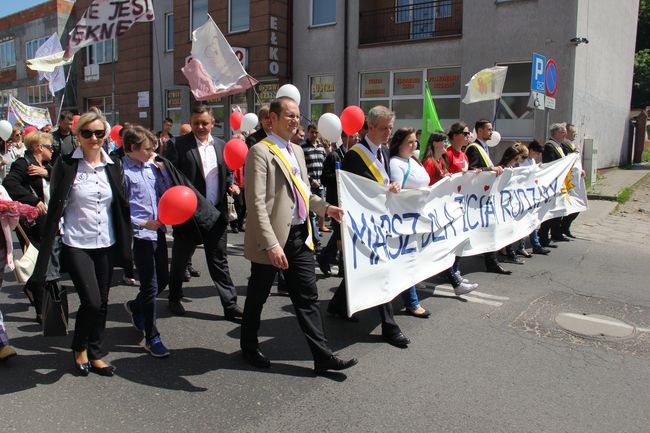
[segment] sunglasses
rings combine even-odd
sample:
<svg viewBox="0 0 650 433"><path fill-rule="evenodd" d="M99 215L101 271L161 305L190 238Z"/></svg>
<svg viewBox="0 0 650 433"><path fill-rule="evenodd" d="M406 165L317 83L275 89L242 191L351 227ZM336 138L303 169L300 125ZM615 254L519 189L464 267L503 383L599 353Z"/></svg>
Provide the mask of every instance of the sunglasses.
<svg viewBox="0 0 650 433"><path fill-rule="evenodd" d="M50 144L42 144L42 147L46 149L51 150L53 149L53 146Z"/></svg>
<svg viewBox="0 0 650 433"><path fill-rule="evenodd" d="M467 131L463 131L462 134L467 137L468 135L469 137L471 133Z"/></svg>
<svg viewBox="0 0 650 433"><path fill-rule="evenodd" d="M83 138L90 139L94 134L96 138L100 139L104 137L107 131L103 130L94 130L82 129L80 130L80 134Z"/></svg>

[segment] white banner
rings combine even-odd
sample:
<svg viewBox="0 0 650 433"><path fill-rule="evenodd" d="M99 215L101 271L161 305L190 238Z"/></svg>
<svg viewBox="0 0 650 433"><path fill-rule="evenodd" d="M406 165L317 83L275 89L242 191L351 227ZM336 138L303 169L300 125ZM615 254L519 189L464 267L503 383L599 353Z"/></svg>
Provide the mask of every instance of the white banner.
<svg viewBox="0 0 650 433"><path fill-rule="evenodd" d="M527 236L544 220L586 210L587 204L586 191L578 154L574 153L553 163L505 170L500 177L491 172L457 174L444 179L433 186L389 194L386 187L368 179L340 170L338 174L340 206L345 210L345 217L341 226L343 244L349 315L389 301L406 289L450 267L453 263L456 255L466 256L495 251Z"/></svg>
<svg viewBox="0 0 650 433"><path fill-rule="evenodd" d="M62 66L58 66L52 71L39 71L38 75L39 81L44 78L49 82L48 86L50 93L54 96L56 91L65 88L66 82L64 71ZM36 59L37 58L48 56L62 52L62 48L59 39L58 34L55 32L39 47L35 54Z"/></svg>
<svg viewBox="0 0 650 433"><path fill-rule="evenodd" d="M484 69L474 74L466 85L467 89L466 95L462 102L468 104L483 101L499 99L501 97L508 69L506 66L495 66L493 67Z"/></svg>
<svg viewBox="0 0 650 433"><path fill-rule="evenodd" d="M65 57L69 58L80 49L100 41L116 38L129 30L135 22L144 22L153 21L155 18L152 0L94 0L85 12L80 20L70 32L70 40Z"/></svg>
<svg viewBox="0 0 650 433"><path fill-rule="evenodd" d="M40 129L44 126L48 125L52 125L49 110L44 108L29 106L10 96L8 103L8 112L7 119L13 126L17 125L21 126L32 125Z"/></svg>

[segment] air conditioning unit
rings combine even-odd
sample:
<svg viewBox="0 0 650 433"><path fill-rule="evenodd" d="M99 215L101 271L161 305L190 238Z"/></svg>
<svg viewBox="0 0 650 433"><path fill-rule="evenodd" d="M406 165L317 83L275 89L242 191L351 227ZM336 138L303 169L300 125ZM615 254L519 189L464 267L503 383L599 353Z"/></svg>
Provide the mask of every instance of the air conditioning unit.
<svg viewBox="0 0 650 433"><path fill-rule="evenodd" d="M97 81L99 80L99 65L97 64L91 64L84 67L84 81L88 82Z"/></svg>

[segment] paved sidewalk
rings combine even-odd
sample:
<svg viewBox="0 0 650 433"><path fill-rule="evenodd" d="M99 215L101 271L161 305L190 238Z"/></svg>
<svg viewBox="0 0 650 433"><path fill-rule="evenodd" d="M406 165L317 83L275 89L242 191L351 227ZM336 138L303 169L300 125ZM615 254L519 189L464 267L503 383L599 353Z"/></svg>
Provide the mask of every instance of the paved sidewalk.
<svg viewBox="0 0 650 433"><path fill-rule="evenodd" d="M650 163L634 164L630 169L618 168L612 168L603 170L599 170L599 175L603 177L597 180L588 194L588 198L592 200L605 200L616 201L618 194L625 188L633 186L650 173Z"/></svg>

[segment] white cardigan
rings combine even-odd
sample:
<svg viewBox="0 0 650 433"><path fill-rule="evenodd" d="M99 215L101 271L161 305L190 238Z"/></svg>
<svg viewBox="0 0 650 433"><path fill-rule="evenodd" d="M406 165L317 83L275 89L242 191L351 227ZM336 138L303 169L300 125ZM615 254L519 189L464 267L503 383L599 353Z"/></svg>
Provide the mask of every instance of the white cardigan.
<svg viewBox="0 0 650 433"><path fill-rule="evenodd" d="M18 224L18 217L8 217L0 216L0 224L5 237L6 259L6 266L12 271L14 270L13 255L13 251L12 232ZM3 186L0 185L0 200L12 201L11 198ZM5 272L2 268L1 272Z"/></svg>

